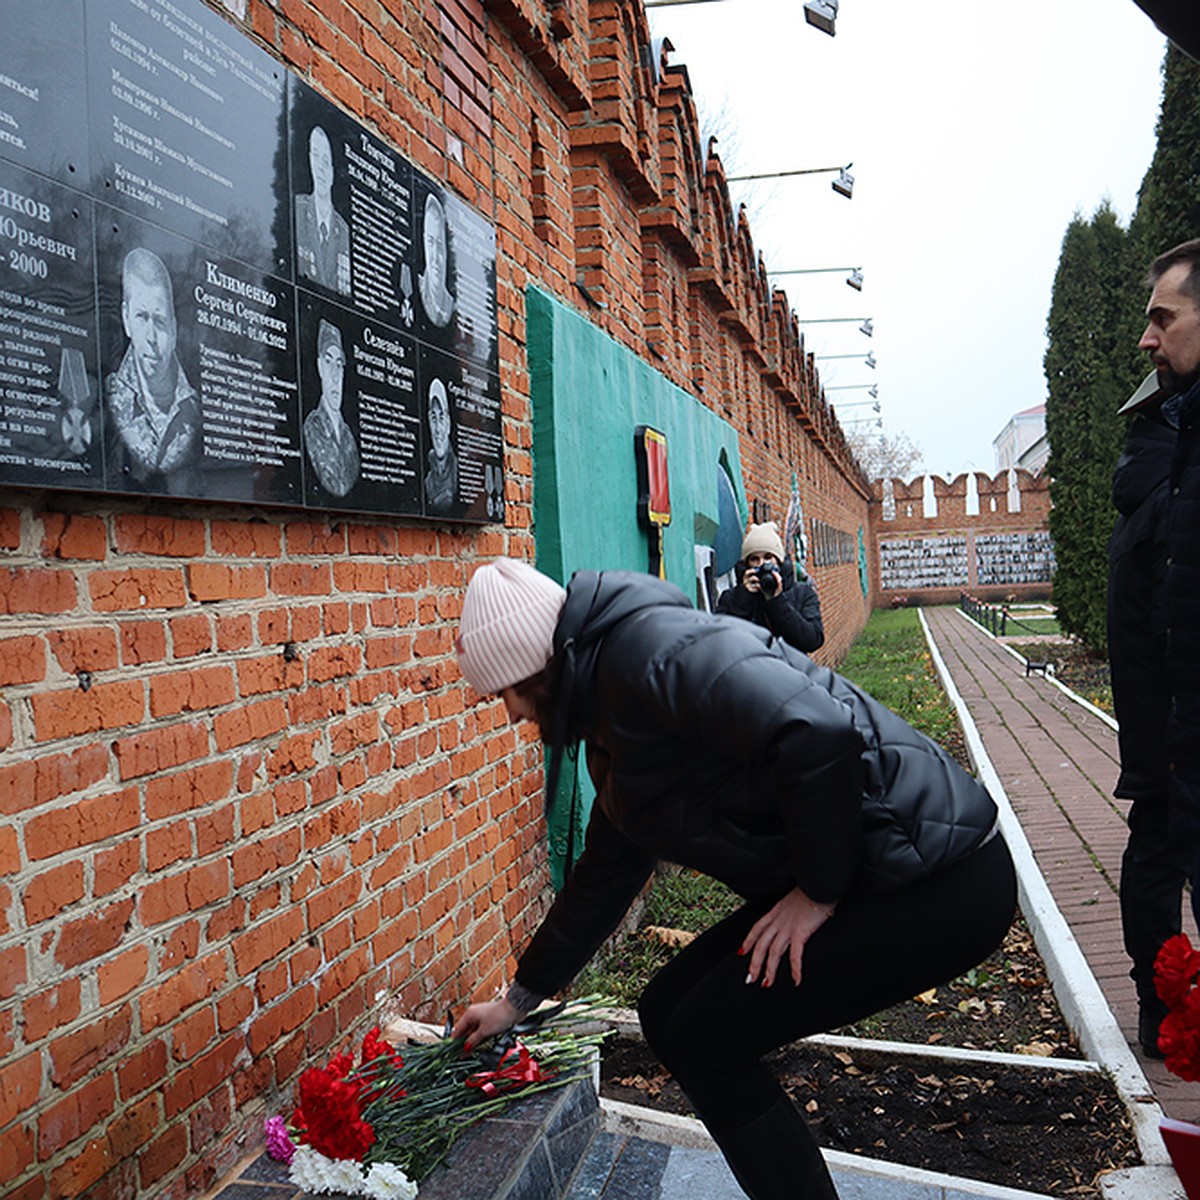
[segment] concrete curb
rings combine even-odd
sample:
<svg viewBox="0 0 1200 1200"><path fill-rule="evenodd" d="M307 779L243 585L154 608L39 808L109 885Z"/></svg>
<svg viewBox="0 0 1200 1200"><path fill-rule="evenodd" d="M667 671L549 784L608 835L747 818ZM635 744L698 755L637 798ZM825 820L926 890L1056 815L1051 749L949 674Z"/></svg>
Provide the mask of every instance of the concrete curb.
<svg viewBox="0 0 1200 1200"><path fill-rule="evenodd" d="M947 1045L915 1043L828 1034L815 1034L801 1040L805 1043L833 1050L843 1050L856 1055L864 1061L879 1060L895 1061L902 1060L942 1064L952 1062L971 1064L1008 1066L1082 1073L1092 1073L1105 1070L1099 1063L1086 1059L1069 1059L973 1049ZM618 1033L637 1036L642 1035L636 1011L628 1009L606 1009L598 1013L598 1019Z"/></svg>
<svg viewBox="0 0 1200 1200"><path fill-rule="evenodd" d="M982 739L933 639L922 611L918 614L940 679L962 724L970 758L982 782L999 805L1001 828L1017 868L1020 904L1051 978L1052 985L1065 1019L1079 1037L1084 1052L1110 1074L1128 1110L1146 1169L1166 1166L1173 1180L1169 1155L1157 1129L1162 1112L1135 1056L1126 1040L1074 936L1058 908L1033 855L1033 851L983 745ZM1179 1190L1165 1191L1147 1175L1139 1178L1140 1198L1179 1196Z"/></svg>
<svg viewBox="0 0 1200 1200"><path fill-rule="evenodd" d="M1050 1200L1046 1195L934 1172L832 1150L822 1150L842 1200L937 1200ZM719 1152L703 1124L696 1119L661 1113L616 1101L601 1099L601 1128L606 1132L693 1150Z"/></svg>

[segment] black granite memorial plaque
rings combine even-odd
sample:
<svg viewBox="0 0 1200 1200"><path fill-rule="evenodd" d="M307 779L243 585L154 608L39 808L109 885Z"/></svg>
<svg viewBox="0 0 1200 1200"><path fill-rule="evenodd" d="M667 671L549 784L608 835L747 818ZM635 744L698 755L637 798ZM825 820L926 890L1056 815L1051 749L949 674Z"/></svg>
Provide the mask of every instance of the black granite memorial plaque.
<svg viewBox="0 0 1200 1200"><path fill-rule="evenodd" d="M479 522L504 519L494 230L478 212L421 172L373 133L292 75L199 0L49 0L33 9L21 0L0 0L0 323L0 484L73 488Z"/></svg>
<svg viewBox="0 0 1200 1200"><path fill-rule="evenodd" d="M349 299L358 310L411 333L413 314L411 298L411 166L387 145L308 86L293 78L291 82L290 118L292 153L293 223L297 285Z"/></svg>
<svg viewBox="0 0 1200 1200"><path fill-rule="evenodd" d="M414 240L412 268L416 335L421 343L442 349L487 371L497 371L495 252L495 232L472 208L413 169Z"/></svg>
<svg viewBox="0 0 1200 1200"><path fill-rule="evenodd" d="M47 179L0 161L0 480L29 485L85 489L102 485L103 477L96 366L97 344L94 293L92 205L86 198Z"/></svg>
<svg viewBox="0 0 1200 1200"><path fill-rule="evenodd" d="M496 310L496 248L494 228L460 198L447 192L443 197L447 221L455 301L453 353L483 371L498 373L497 315Z"/></svg>
<svg viewBox="0 0 1200 1200"><path fill-rule="evenodd" d="M97 208L97 248L108 487L113 490L224 500L290 504L302 503L294 289L285 282L116 210Z"/></svg>
<svg viewBox="0 0 1200 1200"><path fill-rule="evenodd" d="M83 38L83 0L46 0L34 7L25 0L0 0L0 129L0 157L76 187L84 188L88 169L87 125L83 119L86 95Z"/></svg>
<svg viewBox="0 0 1200 1200"><path fill-rule="evenodd" d="M301 297L301 380L303 400L304 499L309 507L371 512L420 514L420 414L416 396L415 343L406 335L363 316L360 312L314 297Z"/></svg>
<svg viewBox="0 0 1200 1200"><path fill-rule="evenodd" d="M93 187L96 198L173 230L198 243L284 277L290 276L286 170L286 71L203 5L182 0L88 0L86 16Z"/></svg>
<svg viewBox="0 0 1200 1200"><path fill-rule="evenodd" d="M432 518L495 521L504 519L503 454L499 377L431 347L421 347L420 382L422 405L422 485L424 514Z"/></svg>

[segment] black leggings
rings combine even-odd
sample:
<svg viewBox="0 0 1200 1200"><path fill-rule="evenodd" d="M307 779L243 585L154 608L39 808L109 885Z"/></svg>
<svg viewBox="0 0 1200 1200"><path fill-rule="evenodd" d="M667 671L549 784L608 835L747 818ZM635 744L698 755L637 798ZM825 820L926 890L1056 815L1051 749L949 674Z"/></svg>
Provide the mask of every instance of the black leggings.
<svg viewBox="0 0 1200 1200"><path fill-rule="evenodd" d="M745 984L748 960L736 953L749 929L770 905L750 903L681 950L648 984L638 1005L642 1028L649 1045L685 1091L697 1113L717 1139L760 1118L786 1095L759 1058L767 1052L806 1036L851 1023L958 976L988 956L1001 942L1015 912L1016 884L1011 859L1001 836L996 836L966 858L922 880L887 893L846 899L805 946L801 985L793 984L785 956L772 988Z"/></svg>

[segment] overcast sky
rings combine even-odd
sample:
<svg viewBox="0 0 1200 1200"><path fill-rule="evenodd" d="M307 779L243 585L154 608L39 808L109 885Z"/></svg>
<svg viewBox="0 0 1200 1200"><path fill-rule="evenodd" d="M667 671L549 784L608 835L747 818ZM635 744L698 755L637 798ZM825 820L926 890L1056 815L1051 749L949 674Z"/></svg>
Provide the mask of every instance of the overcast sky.
<svg viewBox="0 0 1200 1200"><path fill-rule="evenodd" d="M652 34L672 41L671 63L686 65L706 136L715 132L727 176L853 164L854 196L848 201L832 191L830 174L730 186L733 204L746 204L756 245L770 270L859 266L866 286L856 294L838 273L779 277L799 318L872 317L875 335L868 340L855 322L802 325L807 347L819 356L875 353L875 371L860 357L819 361L823 381L844 422L873 417L865 384L877 383L885 430L906 432L919 444L928 471L994 470L993 440L1014 413L1045 402L1045 325L1062 237L1074 213L1089 216L1107 198L1126 224L1153 151L1165 41L1132 0L1054 0L1033 4L994 0L841 0L835 38L805 24L802 0L722 0L650 9Z"/></svg>

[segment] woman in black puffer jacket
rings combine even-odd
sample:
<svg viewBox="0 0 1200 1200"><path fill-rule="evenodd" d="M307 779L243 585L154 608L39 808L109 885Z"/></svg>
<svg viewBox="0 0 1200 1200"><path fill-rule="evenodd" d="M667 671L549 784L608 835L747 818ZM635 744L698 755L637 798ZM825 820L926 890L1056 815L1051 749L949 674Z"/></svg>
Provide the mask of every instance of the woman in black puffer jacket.
<svg viewBox="0 0 1200 1200"><path fill-rule="evenodd" d="M819 1151L801 1116L759 1059L777 1046L856 1020L954 977L986 957L1001 941L1015 910L1015 879L990 796L940 749L853 685L745 621L696 612L677 588L645 574L579 572L566 589L521 562L504 559L477 570L466 595L457 645L463 676L480 693L501 695L512 719L535 719L552 750L548 796L564 744L582 740L597 793L583 854L525 952L505 999L470 1006L454 1029L472 1043L508 1028L539 1003L568 984L617 925L660 859L695 868L726 883L746 899L745 906L685 947L649 984L638 1007L646 1039L681 1085L747 1194L757 1200L794 1200L836 1195Z"/></svg>

